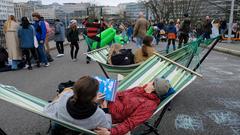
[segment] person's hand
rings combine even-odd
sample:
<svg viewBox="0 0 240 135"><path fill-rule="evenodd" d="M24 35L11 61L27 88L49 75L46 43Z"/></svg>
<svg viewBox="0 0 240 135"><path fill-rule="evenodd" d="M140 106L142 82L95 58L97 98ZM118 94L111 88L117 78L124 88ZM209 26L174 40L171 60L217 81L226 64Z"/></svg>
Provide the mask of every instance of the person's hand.
<svg viewBox="0 0 240 135"><path fill-rule="evenodd" d="M105 94L103 94L99 92L98 91L95 102L98 103L102 104L103 100L104 100Z"/></svg>
<svg viewBox="0 0 240 135"><path fill-rule="evenodd" d="M108 103L105 99L104 101L100 103L101 108L107 108L108 107Z"/></svg>
<svg viewBox="0 0 240 135"><path fill-rule="evenodd" d="M99 127L93 131L97 133L97 135L110 135L110 131L106 128L102 128Z"/></svg>

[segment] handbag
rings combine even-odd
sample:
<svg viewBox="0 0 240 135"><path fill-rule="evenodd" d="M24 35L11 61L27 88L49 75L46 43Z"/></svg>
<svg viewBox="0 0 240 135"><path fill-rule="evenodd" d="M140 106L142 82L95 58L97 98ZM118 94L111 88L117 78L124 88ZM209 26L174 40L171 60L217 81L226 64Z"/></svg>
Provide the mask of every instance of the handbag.
<svg viewBox="0 0 240 135"><path fill-rule="evenodd" d="M34 38L34 47L37 48L38 48L39 45L37 39L35 35Z"/></svg>

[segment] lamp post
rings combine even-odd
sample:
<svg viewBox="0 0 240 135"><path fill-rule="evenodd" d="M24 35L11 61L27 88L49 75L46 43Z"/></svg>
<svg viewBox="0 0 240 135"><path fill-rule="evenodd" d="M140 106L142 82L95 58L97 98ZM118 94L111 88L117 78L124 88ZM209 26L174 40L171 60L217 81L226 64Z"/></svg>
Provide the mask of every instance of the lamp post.
<svg viewBox="0 0 240 135"><path fill-rule="evenodd" d="M228 33L228 41L230 44L231 40L232 29L233 19L234 5L235 0L232 0L231 5L231 11L229 20Z"/></svg>

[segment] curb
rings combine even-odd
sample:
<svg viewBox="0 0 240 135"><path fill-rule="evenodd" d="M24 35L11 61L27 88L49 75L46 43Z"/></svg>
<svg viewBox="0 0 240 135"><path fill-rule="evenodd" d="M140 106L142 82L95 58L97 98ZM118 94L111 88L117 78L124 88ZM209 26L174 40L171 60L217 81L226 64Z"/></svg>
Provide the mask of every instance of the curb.
<svg viewBox="0 0 240 135"><path fill-rule="evenodd" d="M213 50L224 53L236 56L240 57L240 51L238 51L234 50L221 47L215 47Z"/></svg>
<svg viewBox="0 0 240 135"><path fill-rule="evenodd" d="M215 51L227 54L240 57L240 51L238 51L234 50L221 47L218 47L216 46L212 49ZM208 48L208 49L211 47L200 46L203 48Z"/></svg>

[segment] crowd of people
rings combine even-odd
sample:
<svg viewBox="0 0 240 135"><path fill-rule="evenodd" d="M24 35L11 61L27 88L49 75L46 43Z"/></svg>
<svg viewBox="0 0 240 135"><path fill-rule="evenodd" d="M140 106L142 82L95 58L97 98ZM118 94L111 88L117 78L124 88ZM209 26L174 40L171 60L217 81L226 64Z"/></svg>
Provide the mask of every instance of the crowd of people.
<svg viewBox="0 0 240 135"><path fill-rule="evenodd" d="M138 86L122 92L118 92L114 102L108 102L102 99L103 95L97 93L99 84L97 80L89 76L85 76L76 81L72 89L67 88L56 98L44 108L44 112L49 115L72 123L88 129L93 130L99 135L122 135L127 133L150 118L154 111L163 99L163 98L171 89L170 83L166 80L161 78L155 78L153 82L148 83L143 86ZM220 20L216 19L212 19L208 16L203 20L200 19L194 23L190 20L188 14L184 14L183 20L176 20L171 19L167 21L163 19L159 21L149 21L145 19L144 14L140 11L139 17L134 24L129 22L119 24L113 21L105 22L104 18L100 17L100 21L96 18L91 22L88 16L81 22L87 29L82 33L89 38L98 42L102 39L96 35L109 27L116 28L123 37L127 36L126 43L134 41L137 48L134 53L129 49L125 49L121 44L112 44L109 53L107 63L111 65L127 65L144 62L156 52L155 46L164 38L167 40L166 53L169 53L171 44L174 50L189 42L189 38L192 38L191 33L195 33L195 37L201 36L205 39L213 38L225 33L227 29L227 21L224 19ZM57 57L64 57L64 45L65 37L70 44L70 56L73 61L77 61L79 49L79 35L81 34L78 28L78 22L71 19L70 24L67 28L59 19L55 19L54 29L51 29L47 21L38 13L34 12L32 15L34 22L31 24L27 17L22 17L20 25L18 24L14 16L10 15L4 26L4 30L5 34L7 51L0 47L0 68L5 67L14 70L25 67L31 71L33 67L33 61L38 68L42 66L46 67L50 66L49 62L51 62L50 48L48 43L49 39L49 33L54 33L54 39L58 53ZM51 133L53 135L61 135L67 129L53 122ZM151 26L153 29L153 35L147 35L147 33ZM239 28L237 25L233 25L233 30L236 34ZM87 58L87 63L90 63L90 58ZM176 47L176 40L178 40L178 47ZM88 45L88 51L92 50ZM74 131L68 130L74 134ZM6 63L11 66L9 68Z"/></svg>

